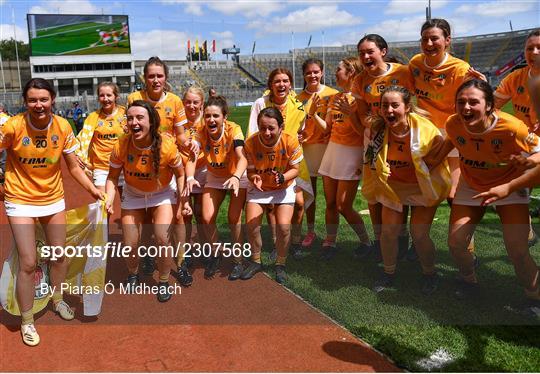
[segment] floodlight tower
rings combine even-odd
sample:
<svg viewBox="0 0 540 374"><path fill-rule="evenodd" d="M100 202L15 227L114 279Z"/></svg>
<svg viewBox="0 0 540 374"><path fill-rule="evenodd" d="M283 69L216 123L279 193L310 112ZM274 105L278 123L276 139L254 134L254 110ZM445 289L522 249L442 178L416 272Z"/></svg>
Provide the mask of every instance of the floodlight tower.
<svg viewBox="0 0 540 374"><path fill-rule="evenodd" d="M430 21L431 19L431 0L428 0L428 6L426 8L426 21Z"/></svg>

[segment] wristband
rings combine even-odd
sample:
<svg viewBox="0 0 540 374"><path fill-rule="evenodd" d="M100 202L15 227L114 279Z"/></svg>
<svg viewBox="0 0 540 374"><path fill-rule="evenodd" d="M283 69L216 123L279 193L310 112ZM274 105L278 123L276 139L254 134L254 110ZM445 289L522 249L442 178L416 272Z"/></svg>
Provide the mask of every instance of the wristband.
<svg viewBox="0 0 540 374"><path fill-rule="evenodd" d="M195 179L194 176L189 176L186 178L186 182L188 182Z"/></svg>
<svg viewBox="0 0 540 374"><path fill-rule="evenodd" d="M238 176L233 174L232 177L234 177L238 179L240 182L240 177L238 177Z"/></svg>

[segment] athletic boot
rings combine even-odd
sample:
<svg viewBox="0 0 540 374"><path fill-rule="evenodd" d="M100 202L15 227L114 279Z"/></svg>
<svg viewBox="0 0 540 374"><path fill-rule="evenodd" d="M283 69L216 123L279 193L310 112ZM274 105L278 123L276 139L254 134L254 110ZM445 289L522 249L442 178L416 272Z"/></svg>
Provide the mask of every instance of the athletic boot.
<svg viewBox="0 0 540 374"><path fill-rule="evenodd" d="M245 280L251 279L255 274L261 271L262 271L262 264L254 262L250 262L250 264L242 273L240 277L240 279Z"/></svg>
<svg viewBox="0 0 540 374"><path fill-rule="evenodd" d="M287 280L287 276L284 265L276 265L275 268L276 275L276 279L277 283L282 284L284 284Z"/></svg>
<svg viewBox="0 0 540 374"><path fill-rule="evenodd" d="M233 281L239 279L241 276L243 271L243 267L242 263L238 262L233 264L233 267L228 277L228 280Z"/></svg>
<svg viewBox="0 0 540 374"><path fill-rule="evenodd" d="M377 293L379 293L389 288L392 288L394 282L395 274L389 274L385 272L383 272L379 279L375 281L374 286L373 284L372 290Z"/></svg>
<svg viewBox="0 0 540 374"><path fill-rule="evenodd" d="M169 291L169 283L167 282L159 282L158 285L158 291L157 298L159 302L166 302L170 300L172 296L172 295Z"/></svg>
<svg viewBox="0 0 540 374"><path fill-rule="evenodd" d="M177 277L176 277L181 286L185 287L189 287L193 282L193 278L191 274L185 261L183 262L181 266L178 267L177 272Z"/></svg>

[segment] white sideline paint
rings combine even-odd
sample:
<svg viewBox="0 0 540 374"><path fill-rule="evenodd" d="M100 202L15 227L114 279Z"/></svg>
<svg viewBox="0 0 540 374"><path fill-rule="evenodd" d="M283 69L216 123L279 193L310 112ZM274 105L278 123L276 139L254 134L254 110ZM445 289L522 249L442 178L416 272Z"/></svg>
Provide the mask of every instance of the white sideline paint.
<svg viewBox="0 0 540 374"><path fill-rule="evenodd" d="M454 357L448 352L444 348L440 348L432 354L429 358L425 358L417 361L416 364L421 368L427 371L438 370L445 366L449 363L454 361Z"/></svg>

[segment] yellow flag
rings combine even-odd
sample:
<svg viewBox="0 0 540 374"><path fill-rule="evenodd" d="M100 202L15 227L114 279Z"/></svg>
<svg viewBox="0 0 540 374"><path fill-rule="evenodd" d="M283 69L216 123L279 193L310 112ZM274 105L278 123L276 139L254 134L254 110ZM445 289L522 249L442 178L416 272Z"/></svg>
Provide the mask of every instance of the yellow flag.
<svg viewBox="0 0 540 374"><path fill-rule="evenodd" d="M195 53L199 53L199 46L198 39L196 39L195 42Z"/></svg>

